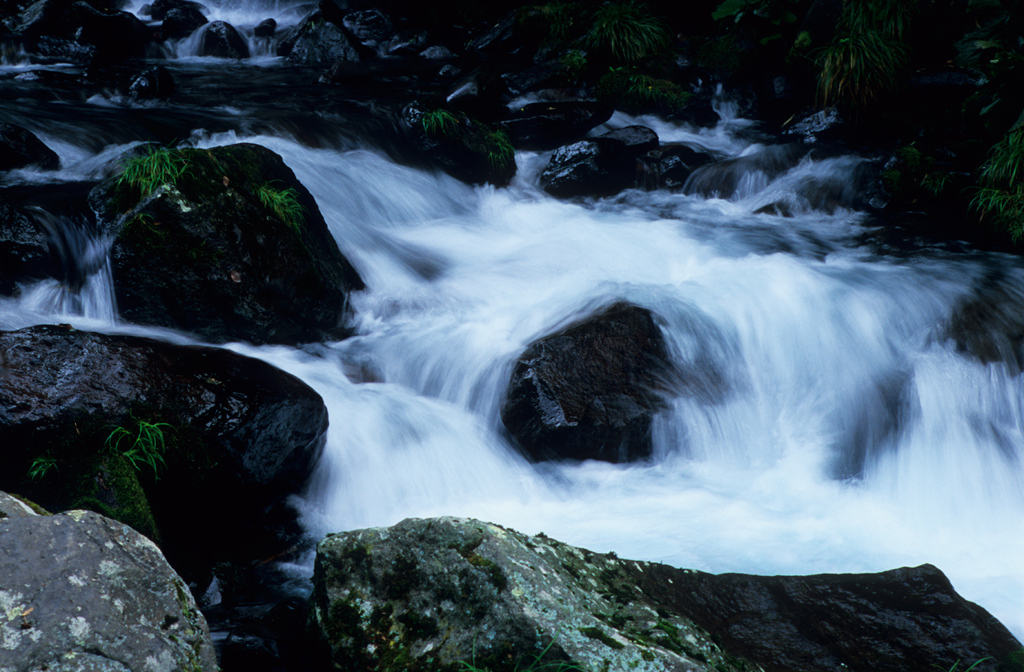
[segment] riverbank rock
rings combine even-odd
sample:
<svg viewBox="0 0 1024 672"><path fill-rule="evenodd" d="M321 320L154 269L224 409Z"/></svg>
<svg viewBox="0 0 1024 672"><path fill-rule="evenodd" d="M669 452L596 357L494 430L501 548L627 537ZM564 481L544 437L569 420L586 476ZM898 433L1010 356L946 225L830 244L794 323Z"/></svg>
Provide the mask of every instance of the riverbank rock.
<svg viewBox="0 0 1024 672"><path fill-rule="evenodd" d="M567 545L542 535L531 537L490 523L449 518L408 519L390 528L367 529L328 536L318 545L310 623L329 665L341 670L441 670L465 662L493 670L512 670L535 661L571 663L590 670L763 670L767 672L833 672L844 669L901 672L914 669L950 669L956 661L987 660L974 669L992 672L1021 645L993 616L957 595L940 571L929 565L873 574L762 577L736 574L714 575L653 563L624 560Z"/></svg>
<svg viewBox="0 0 1024 672"><path fill-rule="evenodd" d="M0 669L21 672L33 670L72 670L98 672L152 672L156 670L183 670L213 672L218 669L208 626L182 579L176 575L153 543L123 524L88 511L75 511L53 516L21 515L0 517L0 600L6 617L0 620Z"/></svg>
<svg viewBox="0 0 1024 672"><path fill-rule="evenodd" d="M532 344L516 363L501 414L503 423L531 459L596 459L614 462L625 462L647 457L651 452L650 427L653 415L664 407L661 391L672 369L662 335L649 310L625 303L617 303L596 314Z"/></svg>
<svg viewBox="0 0 1024 672"><path fill-rule="evenodd" d="M350 671L445 670L464 662L495 671L521 669L535 660L553 666L559 662L612 672L636 669L703 672L749 669L719 649L702 629L679 615L661 616L617 576L623 561L573 548L544 537L531 537L471 519L406 520L391 528L369 529L329 536L318 545L311 609L311 626L320 639L327 666Z"/></svg>
<svg viewBox="0 0 1024 672"><path fill-rule="evenodd" d="M300 380L261 361L219 349L173 345L138 337L89 333L62 326L40 326L0 334L0 443L5 467L0 474L0 488L24 494L49 509L91 508L116 517L153 536L156 530L178 571L219 559L265 557L277 550L295 516L285 499L302 488L322 448L328 420L322 399ZM145 433L165 446L160 460L150 457L156 448L134 440Z"/></svg>
<svg viewBox="0 0 1024 672"><path fill-rule="evenodd" d="M35 166L47 170L56 170L59 166L59 158L57 154L43 143L33 134L24 128L12 124L0 123L0 171L4 171L31 166Z"/></svg>
<svg viewBox="0 0 1024 672"><path fill-rule="evenodd" d="M339 250L313 198L277 154L256 144L239 144L205 150L194 149L164 150L126 160L126 166L142 171L143 179L134 184L125 179L111 179L90 193L90 203L101 224L115 238L112 254L116 296L121 316L131 322L186 330L212 342L242 340L254 343L293 343L344 337L349 292L363 288L362 279ZM176 177L146 178L153 169L148 162L166 161L181 173Z"/></svg>

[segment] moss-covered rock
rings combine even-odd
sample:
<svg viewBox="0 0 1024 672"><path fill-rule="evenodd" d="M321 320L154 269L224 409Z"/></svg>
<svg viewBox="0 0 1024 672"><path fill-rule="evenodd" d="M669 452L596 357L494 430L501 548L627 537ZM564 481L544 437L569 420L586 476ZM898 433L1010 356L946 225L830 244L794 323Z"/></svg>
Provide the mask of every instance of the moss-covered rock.
<svg viewBox="0 0 1024 672"><path fill-rule="evenodd" d="M463 113L439 108L430 109L418 103L407 105L403 112L403 120L414 143L429 161L454 177L472 184L489 183L498 186L506 186L516 173L515 151L505 131L472 119Z"/></svg>
<svg viewBox="0 0 1024 672"><path fill-rule="evenodd" d="M126 159L123 176L102 183L89 197L102 225L115 237L112 252L117 300L122 317L132 322L183 329L211 341L245 340L255 343L292 343L343 337L349 292L364 287L359 275L340 252L314 200L276 153L255 144L240 144L206 150L192 149L162 150Z"/></svg>

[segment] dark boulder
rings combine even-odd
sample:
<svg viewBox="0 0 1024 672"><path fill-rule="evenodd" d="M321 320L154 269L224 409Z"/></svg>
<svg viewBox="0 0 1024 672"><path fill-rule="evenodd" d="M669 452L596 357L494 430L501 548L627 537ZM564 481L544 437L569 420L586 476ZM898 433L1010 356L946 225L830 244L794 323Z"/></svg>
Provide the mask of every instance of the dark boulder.
<svg viewBox="0 0 1024 672"><path fill-rule="evenodd" d="M766 672L816 672L847 669L898 672L914 669L951 669L958 660L964 665L987 659L973 669L993 671L1021 645L1002 624L983 609L959 596L943 573L930 564L872 574L827 574L808 576L756 576L736 574L713 575L694 571L685 572L663 565L646 565L643 572L629 571L630 577L644 594L653 596L658 608L685 614L713 635L727 651L761 665Z"/></svg>
<svg viewBox="0 0 1024 672"><path fill-rule="evenodd" d="M536 92L548 89L563 89L575 85L575 78L571 75L570 71L557 60L548 60L524 69L518 69L500 75L503 81L511 94L517 96L532 92Z"/></svg>
<svg viewBox="0 0 1024 672"><path fill-rule="evenodd" d="M188 4L182 7L175 7L167 11L161 26L161 34L164 39L182 39L188 37L197 30L208 23L208 18L194 5Z"/></svg>
<svg viewBox="0 0 1024 672"><path fill-rule="evenodd" d="M165 66L157 66L144 72L133 80L129 87L129 96L132 100L145 99L166 99L172 97L175 91L175 86L173 78Z"/></svg>
<svg viewBox="0 0 1024 672"><path fill-rule="evenodd" d="M395 29L390 19L380 11L376 9L350 12L343 17L342 24L356 40L366 47L375 49L392 39L395 35Z"/></svg>
<svg viewBox="0 0 1024 672"><path fill-rule="evenodd" d="M89 511L73 511L63 515L0 517L0 584L6 617L0 620L0 668L7 670L76 670L98 672L141 672L158 669L215 672L218 668L210 632L188 589L151 541L124 525Z"/></svg>
<svg viewBox="0 0 1024 672"><path fill-rule="evenodd" d="M504 133L461 113L440 109L429 110L417 103L407 105L403 112L402 119L415 145L428 160L453 176L468 183L489 183L499 186L506 186L515 175L516 169L514 150Z"/></svg>
<svg viewBox="0 0 1024 672"><path fill-rule="evenodd" d="M32 51L40 56L54 61L84 65L90 65L96 58L97 50L94 45L84 45L72 40L49 36L44 36L34 41Z"/></svg>
<svg viewBox="0 0 1024 672"><path fill-rule="evenodd" d="M556 150L540 177L541 187L550 194L563 198L585 196L606 196L642 184L645 180L645 165L634 157L622 141L610 138L594 138L563 146Z"/></svg>
<svg viewBox="0 0 1024 672"><path fill-rule="evenodd" d="M596 314L532 344L516 362L501 415L503 423L527 455L534 460L563 459L597 459L612 462L625 462L648 457L651 450L650 426L654 414L665 407L662 392L673 370L661 333L649 311L627 303L617 303Z"/></svg>
<svg viewBox="0 0 1024 672"><path fill-rule="evenodd" d="M0 294L11 295L15 290L15 283L28 279L39 279L52 276L54 272L48 232L33 219L28 217L5 201L0 200Z"/></svg>
<svg viewBox="0 0 1024 672"><path fill-rule="evenodd" d="M637 125L632 125L608 132L598 137L617 140L623 143L628 154L634 157L640 156L658 148L660 144L657 133L648 127Z"/></svg>
<svg viewBox="0 0 1024 672"><path fill-rule="evenodd" d="M568 143L574 142L585 136L587 132L609 119L614 111L612 107L604 104L584 101L537 103L526 105L513 111L509 118L499 122L499 126L507 132L512 143L517 149L542 150L554 149Z"/></svg>
<svg viewBox="0 0 1024 672"><path fill-rule="evenodd" d="M205 6L198 2L191 0L155 0L150 6L150 14L151 18L158 21L163 20L172 9L184 10L190 12L197 11L201 13L205 10Z"/></svg>
<svg viewBox="0 0 1024 672"><path fill-rule="evenodd" d="M31 132L19 126L0 122L0 172L30 166L37 166L46 170L56 170L59 166L59 158L57 154L43 143Z"/></svg>
<svg viewBox="0 0 1024 672"><path fill-rule="evenodd" d="M320 641L323 668L380 671L416 669L427 672L450 669L471 658L477 668L520 669L529 665L624 672L637 669L698 672L752 670L800 672L943 670L985 659L974 670L995 671L1022 646L994 617L956 594L943 574L929 565L874 574L763 577L737 574L715 575L648 562L631 561L570 546L542 535L530 537L500 526L464 518L408 519L394 526L330 535L318 545L309 623Z"/></svg>
<svg viewBox="0 0 1024 672"><path fill-rule="evenodd" d="M289 61L301 64L327 66L340 62L360 62L362 57L353 40L346 30L322 19L312 18L306 22L290 40L287 48L283 42L282 49L289 49L286 54Z"/></svg>
<svg viewBox="0 0 1024 672"><path fill-rule="evenodd" d="M205 26L200 47L200 55L224 58L244 59L250 56L248 44L231 24L223 21L215 21Z"/></svg>
<svg viewBox="0 0 1024 672"><path fill-rule="evenodd" d="M270 38L274 37L277 28L277 24L276 20L272 18L268 18L257 25L254 30L254 36L258 38Z"/></svg>
<svg viewBox="0 0 1024 672"><path fill-rule="evenodd" d="M300 380L263 362L219 349L173 345L138 337L96 334L58 326L43 326L1 333L0 444L4 446L0 488L22 492L51 510L85 507L129 515L133 506L148 505L168 553L179 570L213 559L265 557L280 548L276 525L287 526L295 517L284 501L302 488L321 450L328 420L322 399ZM159 427L165 465L132 469L121 454L129 445L112 446L111 437L119 426L133 436L151 426ZM55 468L38 470L51 458ZM116 485L119 478L127 479L125 489Z"/></svg>
<svg viewBox="0 0 1024 672"><path fill-rule="evenodd" d="M656 162L659 182L658 186L669 189L681 189L689 177L696 168L714 162L714 158L709 155L680 144L670 144L648 153L648 163Z"/></svg>
<svg viewBox="0 0 1024 672"><path fill-rule="evenodd" d="M344 337L349 292L363 287L360 277L340 252L314 200L278 155L258 145L240 144L206 150L167 150L165 155L184 171L179 180L152 185L153 193L142 194L139 187L120 180L105 181L89 197L102 225L115 239L112 256L117 301L122 316L128 321L187 330L213 342L244 340L256 343L292 343Z"/></svg>
<svg viewBox="0 0 1024 672"><path fill-rule="evenodd" d="M134 15L125 11L108 12L102 11L87 2L80 1L73 3L65 15L65 21L72 27L75 41L80 44L91 45L96 48L96 58L106 62L117 62L132 58L144 57L146 49L153 37L153 31Z"/></svg>
<svg viewBox="0 0 1024 672"><path fill-rule="evenodd" d="M1006 278L987 278L969 295L957 302L943 327L941 338L953 342L957 351L985 364L998 363L1006 367L1011 374L1018 375L1024 370L1024 294L1015 283Z"/></svg>

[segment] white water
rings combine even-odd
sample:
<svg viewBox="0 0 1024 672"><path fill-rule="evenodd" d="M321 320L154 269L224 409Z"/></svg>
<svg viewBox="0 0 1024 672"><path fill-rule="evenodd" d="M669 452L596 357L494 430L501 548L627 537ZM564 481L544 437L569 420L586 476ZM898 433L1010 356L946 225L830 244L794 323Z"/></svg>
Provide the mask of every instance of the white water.
<svg viewBox="0 0 1024 672"><path fill-rule="evenodd" d="M359 269L369 289L354 296L357 334L318 357L287 347L229 346L299 375L323 396L332 418L325 453L307 493L297 501L311 534L391 524L409 516L468 515L601 551L715 572L784 573L862 572L930 562L946 572L962 595L982 605L1024 638L1024 382L998 364L982 365L959 354L938 335L957 300L995 263L1003 264L1012 284L1024 280L1017 260L919 254L912 261L878 258L850 242L864 216L804 212L791 219L750 213L803 178L843 170L842 160L799 166L770 185L752 183L735 202L640 191L585 206L555 201L534 186L547 155L522 153L518 180L508 189L472 188L447 177L402 167L371 151L310 150L281 137L246 138L279 152L315 197L342 250ZM682 395L655 421L655 458L647 465L615 466L601 463L529 465L500 432L499 408L513 362L530 342L615 299L631 300L654 311L679 367L725 380L725 395ZM20 300L0 300L0 327L67 321L95 329L141 329L115 323L102 282L91 297L54 297L48 284L29 288ZM699 133L660 125L661 136L736 155L753 149L725 131ZM201 140L206 147L242 140L225 134ZM355 371L382 382L354 383Z"/></svg>

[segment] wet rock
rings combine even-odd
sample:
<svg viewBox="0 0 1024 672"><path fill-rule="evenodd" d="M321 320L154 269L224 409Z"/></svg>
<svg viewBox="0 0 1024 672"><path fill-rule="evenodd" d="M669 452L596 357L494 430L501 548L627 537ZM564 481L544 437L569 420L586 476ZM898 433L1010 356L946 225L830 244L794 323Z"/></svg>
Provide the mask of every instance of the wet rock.
<svg viewBox="0 0 1024 672"><path fill-rule="evenodd" d="M342 24L357 41L370 48L376 48L394 37L394 26L388 17L377 9L366 10L350 12L343 17Z"/></svg>
<svg viewBox="0 0 1024 672"><path fill-rule="evenodd" d="M204 56L239 59L248 58L250 54L247 43L232 25L223 21L214 21L205 28L200 47L200 54Z"/></svg>
<svg viewBox="0 0 1024 672"><path fill-rule="evenodd" d="M608 138L595 138L560 147L553 155L540 177L541 187L547 192L558 197L600 196L609 195L634 186L645 178L645 166L635 158L620 140Z"/></svg>
<svg viewBox="0 0 1024 672"><path fill-rule="evenodd" d="M272 38L276 32L277 22L272 18L268 18L257 25L254 30L254 36L258 38Z"/></svg>
<svg viewBox="0 0 1024 672"><path fill-rule="evenodd" d="M501 415L504 424L527 455L534 460L565 459L597 459L612 462L625 462L646 458L651 452L650 427L653 415L665 406L661 392L672 370L661 332L649 311L631 304L617 303L599 313L533 343L516 362Z"/></svg>
<svg viewBox="0 0 1024 672"><path fill-rule="evenodd" d="M714 162L713 158L707 154L679 144L670 144L653 151L648 154L649 161L657 161L659 186L668 189L681 189L689 177L696 168Z"/></svg>
<svg viewBox="0 0 1024 672"><path fill-rule="evenodd" d="M488 71L480 69L476 69L457 82L451 89L446 99L447 106L462 111L473 117L487 121L492 121L502 118L507 115L507 109L502 103L502 98L506 92L504 85L499 77Z"/></svg>
<svg viewBox="0 0 1024 672"><path fill-rule="evenodd" d="M637 125L633 125L611 131L598 137L621 141L630 155L636 157L658 148L660 143L657 133L648 127Z"/></svg>
<svg viewBox="0 0 1024 672"><path fill-rule="evenodd" d="M994 671L1009 654L1022 646L1003 625L982 608L958 595L942 572L930 564L872 574L832 574L766 577L735 574L714 575L645 564L642 571L629 572L642 593L653 597L660 608L686 615L713 635L724 649L763 667L766 672L819 672L827 670L859 669L883 672L904 672L910 669L950 669L956 661L981 661L976 670Z"/></svg>
<svg viewBox="0 0 1024 672"><path fill-rule="evenodd" d="M131 13L122 11L106 12L97 9L88 3L82 1L73 3L65 15L65 21L72 25L75 41L81 44L91 45L96 48L96 58L107 62L118 62L131 58L137 58L145 55L147 46L153 38L153 31Z"/></svg>
<svg viewBox="0 0 1024 672"><path fill-rule="evenodd" d="M32 49L33 52L45 58L59 62L72 63L80 65L87 65L95 61L97 50L95 46L80 44L72 40L48 36L43 36L34 42Z"/></svg>
<svg viewBox="0 0 1024 672"><path fill-rule="evenodd" d="M558 60L541 62L525 69L504 73L501 76L510 93L517 96L546 89L559 89L572 86L574 82L564 66Z"/></svg>
<svg viewBox="0 0 1024 672"><path fill-rule="evenodd" d="M75 670L137 672L158 669L217 671L218 667L208 626L181 578L175 573L153 543L127 526L92 512L74 511L54 516L24 516L0 518L0 587L6 615L0 622L0 668L7 670Z"/></svg>
<svg viewBox="0 0 1024 672"><path fill-rule="evenodd" d="M0 294L9 295L15 293L15 283L29 279L39 279L52 276L54 271L50 252L49 239L46 230L33 219L26 216L8 203L0 199Z"/></svg>
<svg viewBox="0 0 1024 672"><path fill-rule="evenodd" d="M715 197L725 199L749 194L738 194L741 185L766 184L797 164L809 151L802 143L787 143L789 144L768 146L758 153L735 158L704 166L694 171L684 187L685 194L694 194L709 198Z"/></svg>
<svg viewBox="0 0 1024 672"><path fill-rule="evenodd" d="M352 39L345 30L331 23L313 18L304 25L295 36L287 56L290 62L314 65L328 66L338 62L359 62L362 58Z"/></svg>
<svg viewBox="0 0 1024 672"><path fill-rule="evenodd" d="M444 46L431 46L419 53L419 57L429 60L446 60L456 58L456 55Z"/></svg>
<svg viewBox="0 0 1024 672"><path fill-rule="evenodd" d="M324 664L352 670L442 670L470 660L479 668L512 669L518 665L571 663L583 669L624 670L643 669L708 671L831 672L844 669L901 672L912 669L949 669L955 661L985 660L976 669L990 672L1022 645L989 613L958 596L940 571L929 565L873 574L762 577L736 574L714 575L653 563L624 560L567 545L542 535L531 537L490 523L448 517L403 521L395 526L330 535L318 545L310 623L320 640Z"/></svg>
<svg viewBox="0 0 1024 672"><path fill-rule="evenodd" d="M604 104L584 101L529 104L513 111L509 118L499 122L499 126L506 130L513 145L519 149L540 150L554 149L568 143L577 141L589 131L609 119L614 111L612 107Z"/></svg>
<svg viewBox="0 0 1024 672"><path fill-rule="evenodd" d="M164 20L169 12L174 9L183 10L190 13L195 12L203 14L206 7L200 3L192 0L155 0L150 6L150 15L152 19L157 21Z"/></svg>
<svg viewBox="0 0 1024 672"><path fill-rule="evenodd" d="M182 39L188 37L198 29L207 24L208 20L205 16L196 6L190 4L183 7L176 7L168 10L161 26L161 34L164 39Z"/></svg>
<svg viewBox="0 0 1024 672"><path fill-rule="evenodd" d="M59 158L57 154L43 143L31 132L21 127L12 124L0 123L0 171L4 171L31 166L35 166L47 170L56 170L59 166Z"/></svg>
<svg viewBox="0 0 1024 672"><path fill-rule="evenodd" d="M314 200L277 154L257 145L239 144L207 150L176 150L171 154L185 170L183 179L155 186L154 193L143 195L138 188L112 180L102 184L90 196L90 203L109 233L116 238L111 251L120 316L132 322L187 330L215 343L239 339L256 343L292 343L344 337L349 292L363 287L360 277L340 252Z"/></svg>
<svg viewBox="0 0 1024 672"><path fill-rule="evenodd" d="M986 364L1001 363L1015 376L1024 370L1024 292L1020 291L1014 283L1002 278L990 278L972 293L957 303L943 329L943 339L952 342L958 351Z"/></svg>
<svg viewBox="0 0 1024 672"><path fill-rule="evenodd" d="M489 183L499 186L506 186L515 174L516 168L513 148L505 135L461 113L441 109L429 110L416 102L403 109L402 119L415 145L430 162L457 178L471 184ZM430 119L440 119L444 122L431 126Z"/></svg>
<svg viewBox="0 0 1024 672"><path fill-rule="evenodd" d="M129 95L133 100L142 99L166 99L172 97L175 91L174 81L169 71L163 66L157 66L146 71L133 80L129 87Z"/></svg>
<svg viewBox="0 0 1024 672"><path fill-rule="evenodd" d="M295 514L286 507L286 498L302 488L320 453L328 417L321 397L298 379L263 362L218 349L174 345L137 337L95 334L57 326L41 326L0 334L0 352L3 358L0 391L0 438L5 468L0 475L0 488L20 492L52 510L81 507L134 515L130 507L147 505L172 562L181 570L221 558L266 557L281 548L277 526L291 525ZM124 427L133 437L143 429L142 422L159 427L165 465L129 467L109 442L114 428ZM40 458L53 458L56 468L31 476ZM124 489L112 485L118 478L129 480Z"/></svg>
<svg viewBox="0 0 1024 672"><path fill-rule="evenodd" d="M494 525L466 519L406 520L390 528L369 529L329 536L318 545L310 622L321 642L325 668L332 663L336 669L378 671L418 669L427 672L451 669L463 662L472 662L479 669L522 669L535 664L553 669L561 663L581 669L621 672L634 669L655 669L676 672L729 672L745 668L717 647L703 630L678 614L659 615L635 589L618 578L628 562L570 547L543 536L531 537Z"/></svg>

